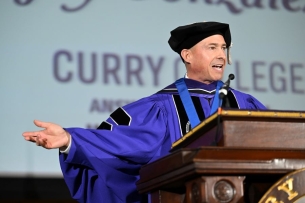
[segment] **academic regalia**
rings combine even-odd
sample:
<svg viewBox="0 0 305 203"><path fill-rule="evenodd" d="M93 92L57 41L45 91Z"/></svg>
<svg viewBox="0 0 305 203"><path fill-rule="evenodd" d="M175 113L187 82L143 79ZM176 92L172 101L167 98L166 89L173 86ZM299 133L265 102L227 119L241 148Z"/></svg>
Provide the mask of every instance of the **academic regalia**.
<svg viewBox="0 0 305 203"><path fill-rule="evenodd" d="M146 195L139 195L136 189L136 183L139 179L139 173L140 167L164 156L169 154L172 143L181 138L187 131L186 127L188 120L176 87L174 83L150 96L121 107L114 111L106 121L102 122L98 129L64 128L72 135L72 141L70 150L68 154L60 153L60 162L64 178L72 196L80 202L100 203L105 202L145 202ZM208 85L189 79L184 79L200 120L202 121L210 115L211 105L213 101L217 82ZM232 108L245 109L265 109L264 105L252 96L230 88L228 96Z"/></svg>

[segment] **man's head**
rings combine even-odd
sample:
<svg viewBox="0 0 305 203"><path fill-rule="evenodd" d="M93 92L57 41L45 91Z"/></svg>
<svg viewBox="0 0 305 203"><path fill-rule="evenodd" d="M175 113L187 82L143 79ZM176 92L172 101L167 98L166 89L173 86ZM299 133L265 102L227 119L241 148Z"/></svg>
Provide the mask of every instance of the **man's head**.
<svg viewBox="0 0 305 203"><path fill-rule="evenodd" d="M196 23L184 26L181 26L171 31L171 36L168 42L172 49L179 54L182 59L185 63L187 70L187 74L189 78L208 84L221 79L223 74L227 59L226 54L226 50L231 44L231 38L229 26L230 25L222 23L214 22L204 22L200 23Z"/></svg>

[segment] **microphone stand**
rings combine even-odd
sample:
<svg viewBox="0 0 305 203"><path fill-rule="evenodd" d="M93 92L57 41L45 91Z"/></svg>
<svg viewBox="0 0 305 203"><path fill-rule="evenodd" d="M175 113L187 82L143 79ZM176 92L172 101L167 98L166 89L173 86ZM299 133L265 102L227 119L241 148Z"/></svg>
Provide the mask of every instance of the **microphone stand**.
<svg viewBox="0 0 305 203"><path fill-rule="evenodd" d="M230 84L230 80L233 80L235 78L234 74L230 74L228 77L228 80L227 80L219 91L219 103L217 113L217 120L216 133L214 142L216 147L217 145L219 135L220 127L220 121L221 115L220 117L222 110L222 103L224 98L227 99L226 102L226 107L230 107L229 101L228 100L227 95L229 88ZM216 94L215 96L217 96Z"/></svg>

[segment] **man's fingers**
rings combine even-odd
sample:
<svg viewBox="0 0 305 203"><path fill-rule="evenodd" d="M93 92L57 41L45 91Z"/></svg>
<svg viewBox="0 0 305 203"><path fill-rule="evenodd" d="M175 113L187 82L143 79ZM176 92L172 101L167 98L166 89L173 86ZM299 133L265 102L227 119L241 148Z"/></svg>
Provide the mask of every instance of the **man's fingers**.
<svg viewBox="0 0 305 203"><path fill-rule="evenodd" d="M38 132L24 132L22 135L25 137L31 137L36 136L34 137L38 136L35 134Z"/></svg>
<svg viewBox="0 0 305 203"><path fill-rule="evenodd" d="M28 141L35 142L36 142L36 138L37 138L36 134L34 134L31 132L25 132L27 133L23 133L24 139Z"/></svg>
<svg viewBox="0 0 305 203"><path fill-rule="evenodd" d="M44 139L41 140L42 144L43 147L47 149L51 149L51 145L48 145L50 144L46 141L48 140L44 138Z"/></svg>
<svg viewBox="0 0 305 203"><path fill-rule="evenodd" d="M45 122L43 122L38 120L34 120L34 124L39 127L43 128L47 128L50 124L51 123Z"/></svg>
<svg viewBox="0 0 305 203"><path fill-rule="evenodd" d="M36 143L36 141L32 140L27 140L30 142Z"/></svg>
<svg viewBox="0 0 305 203"><path fill-rule="evenodd" d="M43 133L44 130L40 130L42 131L28 131L21 134L26 138L27 137L36 137L39 133ZM43 122L38 120L34 120L34 124L39 127L43 128L47 128L50 124L51 123Z"/></svg>
<svg viewBox="0 0 305 203"><path fill-rule="evenodd" d="M38 146L42 146L43 144L43 142L40 135L39 134L36 138L36 145Z"/></svg>
<svg viewBox="0 0 305 203"><path fill-rule="evenodd" d="M42 138L39 134L36 139L36 145L39 146L43 147L47 149L51 148L50 147L49 145L48 147L48 143L46 138Z"/></svg>
<svg viewBox="0 0 305 203"><path fill-rule="evenodd" d="M36 139L36 145L39 146L40 146L40 144L39 139Z"/></svg>
<svg viewBox="0 0 305 203"><path fill-rule="evenodd" d="M36 143L37 146L41 146L47 148L47 140L46 138L42 138L40 134L37 134L37 131L36 134L37 135L31 136L24 136L25 140L35 143ZM26 133L30 133L32 132L28 132ZM25 132L24 134L26 134Z"/></svg>
<svg viewBox="0 0 305 203"><path fill-rule="evenodd" d="M25 132L22 134L25 140L33 142L36 142L36 137L37 139L38 132Z"/></svg>

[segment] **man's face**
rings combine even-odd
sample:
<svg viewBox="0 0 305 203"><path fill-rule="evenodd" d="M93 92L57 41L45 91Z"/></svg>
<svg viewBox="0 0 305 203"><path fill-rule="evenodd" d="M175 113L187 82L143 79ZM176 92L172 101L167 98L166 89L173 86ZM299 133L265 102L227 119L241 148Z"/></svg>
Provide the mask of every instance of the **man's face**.
<svg viewBox="0 0 305 203"><path fill-rule="evenodd" d="M187 61L189 63L187 66L187 74L189 78L208 84L218 80L221 80L223 75L226 63L226 44L222 35L213 35L206 38L201 41L188 50L189 52L189 57Z"/></svg>

